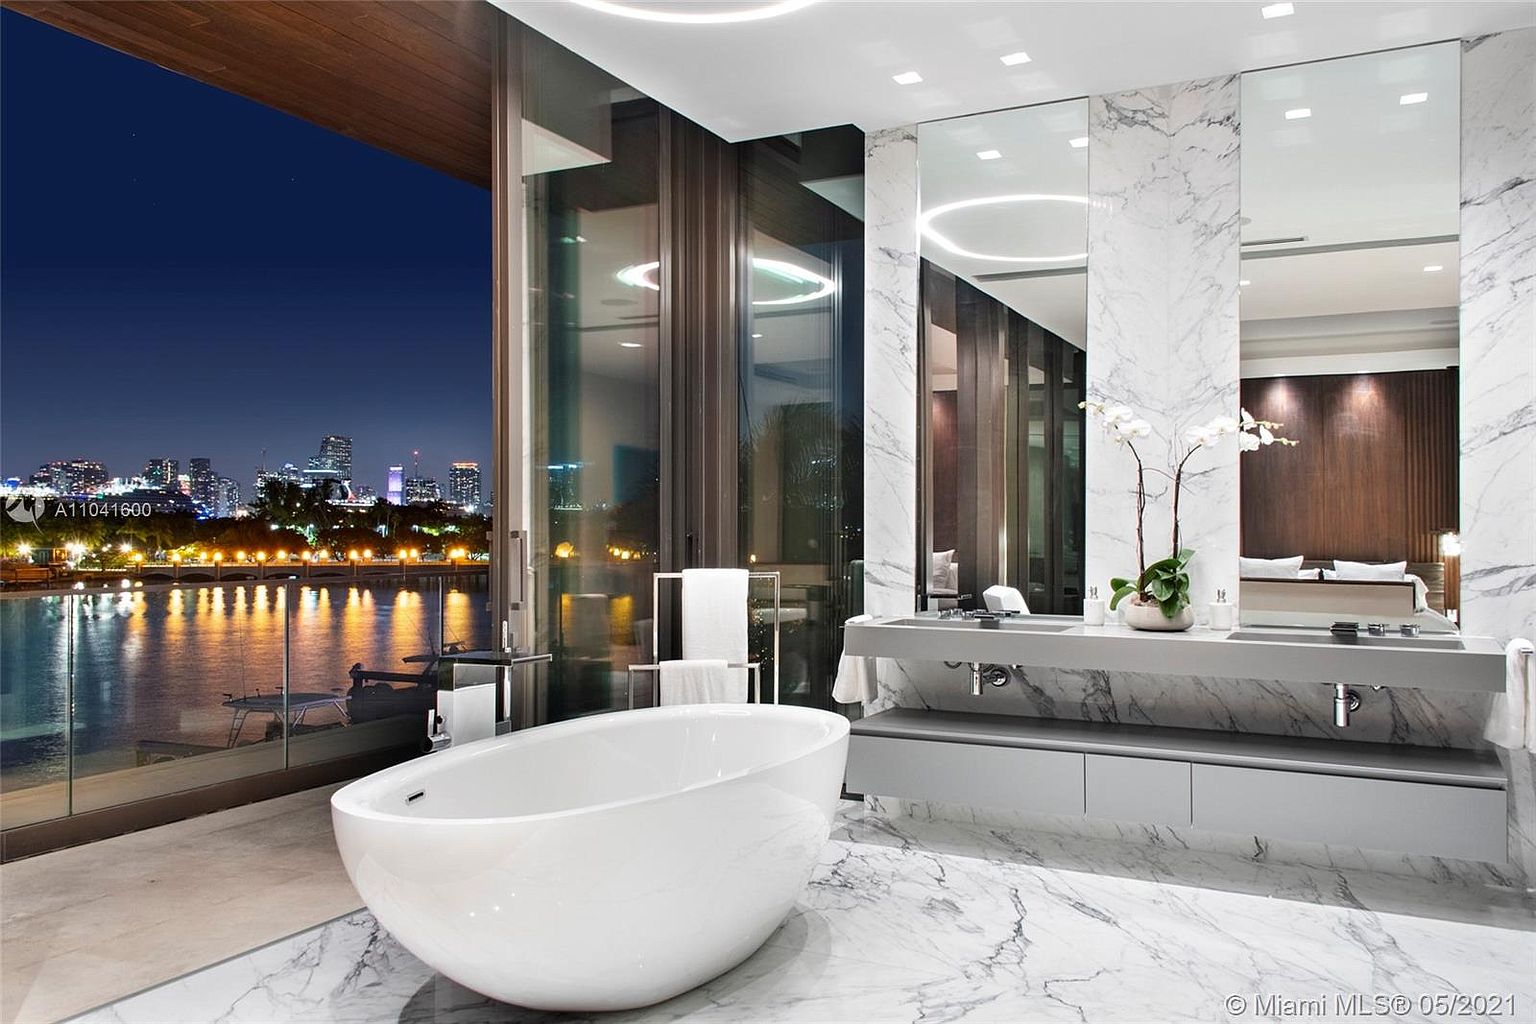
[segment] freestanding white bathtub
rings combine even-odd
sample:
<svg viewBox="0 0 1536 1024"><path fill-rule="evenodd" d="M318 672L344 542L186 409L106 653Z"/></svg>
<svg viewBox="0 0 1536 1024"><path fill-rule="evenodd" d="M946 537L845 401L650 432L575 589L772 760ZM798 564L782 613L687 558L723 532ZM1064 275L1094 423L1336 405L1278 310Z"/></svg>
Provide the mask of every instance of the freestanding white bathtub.
<svg viewBox="0 0 1536 1024"><path fill-rule="evenodd" d="M760 946L787 916L806 883L829 833L846 763L849 725L840 715L811 709L760 705L697 705L606 714L522 731L429 755L352 783L332 796L334 830L345 867L366 904L385 928L422 961L461 984L502 1001L540 1009L601 1011L649 1005L691 989L738 964Z"/></svg>

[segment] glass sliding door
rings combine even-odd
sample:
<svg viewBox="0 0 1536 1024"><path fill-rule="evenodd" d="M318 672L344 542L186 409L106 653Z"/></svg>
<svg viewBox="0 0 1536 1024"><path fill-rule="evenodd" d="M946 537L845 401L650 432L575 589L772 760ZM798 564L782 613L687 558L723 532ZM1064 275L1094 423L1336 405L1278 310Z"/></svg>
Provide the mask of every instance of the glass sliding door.
<svg viewBox="0 0 1536 1024"><path fill-rule="evenodd" d="M862 195L862 133L847 128L753 142L742 147L741 172L744 233L739 341L739 509L740 563L757 571L779 571L783 586L780 678L783 702L831 707L830 688L844 620L859 609L857 564L862 555L862 221L851 199ZM767 614L754 619L753 650L769 649Z"/></svg>
<svg viewBox="0 0 1536 1024"><path fill-rule="evenodd" d="M526 176L529 259L531 478L535 611L538 649L553 652L546 711L549 721L624 707L627 666L650 661L651 576L659 567L658 507L660 454L658 301L660 284L658 107L650 100L637 99L607 104L603 142L611 152L584 158L589 162ZM569 164L575 146L545 146Z"/></svg>
<svg viewBox="0 0 1536 1024"><path fill-rule="evenodd" d="M1023 592L1030 608L1037 613L1076 614L1081 612L1085 480L1082 471L1083 412L1077 407L1083 396L1087 354L1019 314L1011 311L1008 320L1008 381L1005 434L1008 471L1002 580Z"/></svg>

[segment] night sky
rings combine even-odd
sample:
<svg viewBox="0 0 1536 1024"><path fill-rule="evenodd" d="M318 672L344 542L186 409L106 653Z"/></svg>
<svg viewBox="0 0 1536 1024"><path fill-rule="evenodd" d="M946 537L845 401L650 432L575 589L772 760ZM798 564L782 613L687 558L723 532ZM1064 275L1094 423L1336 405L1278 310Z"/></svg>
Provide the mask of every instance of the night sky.
<svg viewBox="0 0 1536 1024"><path fill-rule="evenodd" d="M247 498L265 447L269 467L289 460L302 467L325 433L354 437L354 477L383 493L388 463L410 465L410 450L421 449L423 471L445 483L450 460L478 460L488 477L491 442L491 193L271 109L3 10L0 15L0 474L25 477L44 461L77 457L100 459L112 476L136 475L150 457L211 457L216 472L238 479Z"/></svg>

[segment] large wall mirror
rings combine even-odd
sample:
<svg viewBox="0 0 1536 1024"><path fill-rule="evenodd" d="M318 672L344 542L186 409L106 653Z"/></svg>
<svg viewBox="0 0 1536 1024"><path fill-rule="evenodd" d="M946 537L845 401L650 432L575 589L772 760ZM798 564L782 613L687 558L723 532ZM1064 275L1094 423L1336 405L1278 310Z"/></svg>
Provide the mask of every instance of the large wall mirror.
<svg viewBox="0 0 1536 1024"><path fill-rule="evenodd" d="M1257 418L1279 422L1296 447L1272 447L1243 457L1241 474L1243 603L1250 604L1253 578L1286 578L1318 583L1395 583L1400 596L1412 585L1415 610L1427 628L1448 628L1457 616L1458 414L1459 47L1447 43L1248 73L1242 79L1241 404Z"/></svg>
<svg viewBox="0 0 1536 1024"><path fill-rule="evenodd" d="M1083 400L1085 383L1088 103L1079 100L923 124L919 126L922 416L920 548L924 607L981 607L988 587L1013 587L1034 613L1078 613L1082 608L1084 563Z"/></svg>

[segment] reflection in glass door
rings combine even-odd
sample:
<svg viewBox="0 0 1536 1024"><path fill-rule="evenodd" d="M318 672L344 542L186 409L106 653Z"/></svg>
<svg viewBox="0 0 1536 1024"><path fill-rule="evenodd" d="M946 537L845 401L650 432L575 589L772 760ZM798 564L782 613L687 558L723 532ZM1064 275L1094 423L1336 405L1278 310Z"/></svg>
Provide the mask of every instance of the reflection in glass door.
<svg viewBox="0 0 1536 1024"><path fill-rule="evenodd" d="M659 420L659 117L653 101L633 100L611 105L611 159L527 177L529 258L533 558L538 649L552 652L546 718L556 720L625 706L626 667L650 661L651 577L658 568Z"/></svg>
<svg viewBox="0 0 1536 1024"><path fill-rule="evenodd" d="M739 366L739 529L741 562L755 570L780 572L783 586L781 681L783 702L831 707L831 681L844 620L859 608L857 563L862 554L862 221L834 200L862 193L861 132L832 130L752 143L742 148L742 193L747 227ZM756 636L753 649L764 649L766 636ZM766 621L753 625L758 635L767 631Z"/></svg>

